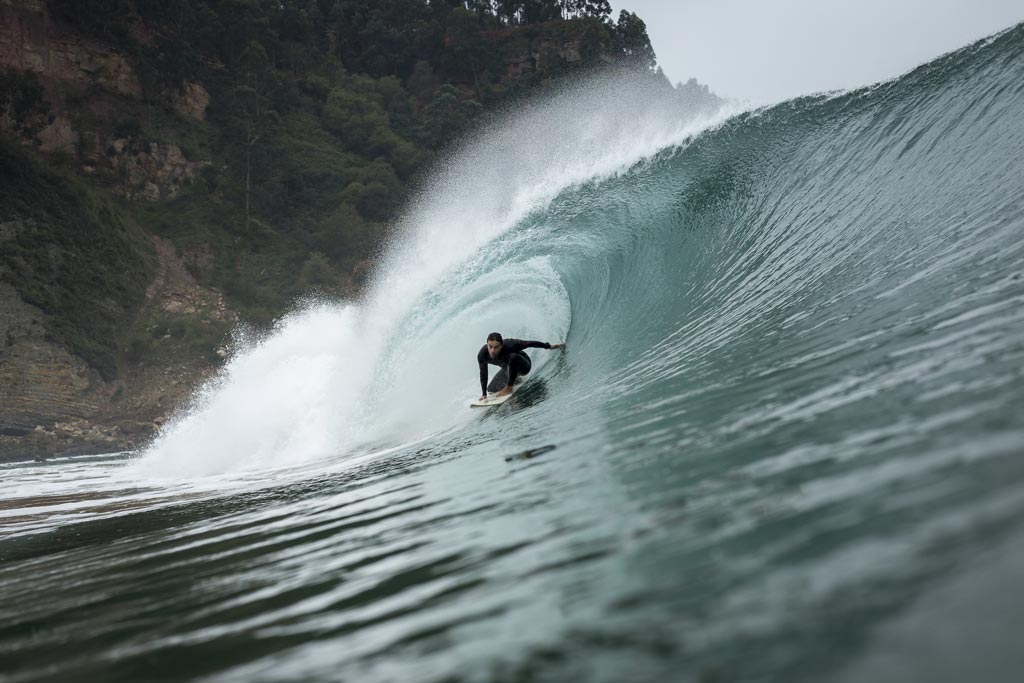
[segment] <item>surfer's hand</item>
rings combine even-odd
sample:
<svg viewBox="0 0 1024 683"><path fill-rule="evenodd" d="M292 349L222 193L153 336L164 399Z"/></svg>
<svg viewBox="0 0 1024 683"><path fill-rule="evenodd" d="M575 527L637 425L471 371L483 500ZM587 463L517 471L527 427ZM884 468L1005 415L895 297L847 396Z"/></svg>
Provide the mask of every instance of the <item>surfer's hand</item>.
<svg viewBox="0 0 1024 683"><path fill-rule="evenodd" d="M551 344L550 347L552 349L557 349L561 348L564 349L566 344L562 343L558 343L556 344Z"/></svg>

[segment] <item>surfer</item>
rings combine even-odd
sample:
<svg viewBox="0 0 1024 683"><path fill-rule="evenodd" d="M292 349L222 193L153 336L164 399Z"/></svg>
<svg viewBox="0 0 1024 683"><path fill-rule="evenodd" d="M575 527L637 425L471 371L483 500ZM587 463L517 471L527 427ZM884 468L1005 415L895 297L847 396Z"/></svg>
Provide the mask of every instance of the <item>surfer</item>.
<svg viewBox="0 0 1024 683"><path fill-rule="evenodd" d="M557 349L566 347L564 343L551 344L547 342L529 341L510 338L504 339L500 333L494 332L488 335L486 343L480 350L477 355L482 393L480 400L486 400L488 389L492 391L498 390L495 395L500 397L511 393L513 386L519 378L529 373L532 365L530 357L523 351L527 348ZM501 368L492 381L489 387L487 364L497 365Z"/></svg>

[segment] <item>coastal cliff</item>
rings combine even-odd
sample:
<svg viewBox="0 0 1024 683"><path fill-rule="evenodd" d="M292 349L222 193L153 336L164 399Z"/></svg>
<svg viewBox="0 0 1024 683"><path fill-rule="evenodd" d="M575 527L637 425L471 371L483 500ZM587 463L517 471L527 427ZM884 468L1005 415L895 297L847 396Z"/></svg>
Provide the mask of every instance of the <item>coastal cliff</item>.
<svg viewBox="0 0 1024 683"><path fill-rule="evenodd" d="M620 62L671 89L657 67L641 20L625 11L613 22L607 3L539 3L529 11L480 2L467 7L408 0L371 8L355 2L269 2L0 0L0 336L0 459L121 450L139 446L230 354L230 332L240 325L266 329L301 296L355 297L415 180L441 150L500 104L570 75Z"/></svg>

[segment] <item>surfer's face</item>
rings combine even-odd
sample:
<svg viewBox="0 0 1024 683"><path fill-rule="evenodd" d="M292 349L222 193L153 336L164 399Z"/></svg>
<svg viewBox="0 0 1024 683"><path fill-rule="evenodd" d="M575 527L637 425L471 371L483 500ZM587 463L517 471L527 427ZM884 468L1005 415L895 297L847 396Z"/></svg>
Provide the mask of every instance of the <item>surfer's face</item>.
<svg viewBox="0 0 1024 683"><path fill-rule="evenodd" d="M490 339L487 343L488 352L491 358L496 358L500 352L502 347L502 342L491 340Z"/></svg>

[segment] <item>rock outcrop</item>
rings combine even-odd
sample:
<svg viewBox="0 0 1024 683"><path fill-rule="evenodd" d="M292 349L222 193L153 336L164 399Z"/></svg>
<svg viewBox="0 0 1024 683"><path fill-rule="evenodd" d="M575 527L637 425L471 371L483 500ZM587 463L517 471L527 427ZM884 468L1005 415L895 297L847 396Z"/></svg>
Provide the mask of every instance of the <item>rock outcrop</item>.
<svg viewBox="0 0 1024 683"><path fill-rule="evenodd" d="M198 264L210 257L204 249L198 249L184 256L179 256L173 244L167 240L155 236L154 241L159 260L156 275L146 291L146 299L153 305L168 313L196 316L207 321L225 321L233 323L238 321L237 313L228 308L223 296L219 291L199 285L189 270L187 261Z"/></svg>
<svg viewBox="0 0 1024 683"><path fill-rule="evenodd" d="M559 41L549 39L534 41L529 50L509 60L504 78L508 82L514 82L535 71L547 69L555 62L561 61L567 64L578 64L581 60L581 40Z"/></svg>
<svg viewBox="0 0 1024 683"><path fill-rule="evenodd" d="M45 3L28 0L3 0L0 4L0 68L35 74L42 87L48 117L38 132L26 133L24 122L0 120L0 126L17 134L46 153L62 153L77 157L84 172L102 178L115 193L126 198L153 201L176 198L183 186L192 182L208 161L189 160L179 145L146 139L141 134L130 137L113 136L101 126L88 127L72 119L68 98L97 87L110 98L142 98L143 91L137 75L124 54L75 32L65 24L54 22L46 13ZM202 84L185 81L178 89L164 93L163 98L179 115L202 121L211 97ZM89 98L93 116L109 126L106 110L117 110L117 103L104 101L104 95L92 94Z"/></svg>
<svg viewBox="0 0 1024 683"><path fill-rule="evenodd" d="M47 335L44 312L24 302L11 284L0 281L0 460L113 452L136 448L149 439L175 408L185 403L192 391L216 370L215 363L190 362L149 367L136 367L122 378L107 383L82 360ZM239 316L227 306L220 292L198 284L189 272L185 261L168 241L155 238L159 262L157 274L147 290L147 309L174 315L189 315L200 321L233 324ZM176 342L168 335L158 341L170 347ZM11 227L0 222L0 234ZM202 259L201 250L190 258Z"/></svg>
<svg viewBox="0 0 1024 683"><path fill-rule="evenodd" d="M170 94L170 99L176 111L181 115L191 117L200 121L206 121L206 109L210 101L210 95L200 83L184 82L179 90Z"/></svg>
<svg viewBox="0 0 1024 683"><path fill-rule="evenodd" d="M36 73L46 81L76 86L80 88L97 85L123 95L138 97L143 93L140 83L126 56L107 46L91 40L63 25L52 21L46 13L45 3L38 0L4 0L0 5L0 66Z"/></svg>
<svg viewBox="0 0 1024 683"><path fill-rule="evenodd" d="M83 170L90 174L100 174L106 177L114 194L130 199L156 201L175 198L183 187L194 180L198 174L209 162L188 160L178 145L148 141L139 141L126 138L100 139L97 133L88 133L92 140L91 152L82 155Z"/></svg>
<svg viewBox="0 0 1024 683"><path fill-rule="evenodd" d="M0 458L60 452L60 444L36 429L44 430L55 424L93 416L98 412L103 392L98 374L61 345L48 338L42 311L22 301L15 289L7 283L0 282L0 420Z"/></svg>

